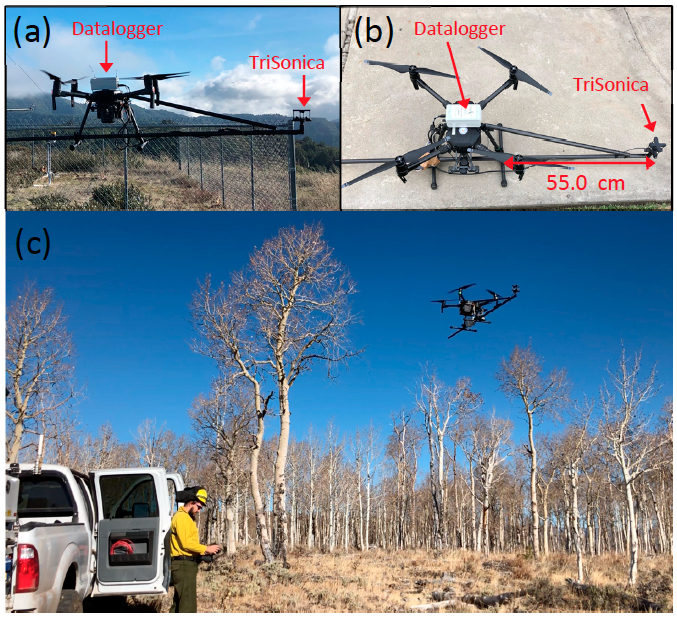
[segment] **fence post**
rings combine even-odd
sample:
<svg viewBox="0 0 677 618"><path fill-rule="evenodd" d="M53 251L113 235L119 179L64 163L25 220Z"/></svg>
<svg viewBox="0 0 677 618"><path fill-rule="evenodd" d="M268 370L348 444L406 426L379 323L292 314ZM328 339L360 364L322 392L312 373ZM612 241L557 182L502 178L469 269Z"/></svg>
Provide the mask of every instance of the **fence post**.
<svg viewBox="0 0 677 618"><path fill-rule="evenodd" d="M47 142L47 167L48 185L51 185L51 180L52 176L51 171L51 142Z"/></svg>
<svg viewBox="0 0 677 618"><path fill-rule="evenodd" d="M225 193L224 174L224 170L223 147L223 136L220 136L220 153L221 173L222 195L222 206L225 210Z"/></svg>
<svg viewBox="0 0 677 618"><path fill-rule="evenodd" d="M186 136L187 144L187 167L188 177L190 177L190 136Z"/></svg>
<svg viewBox="0 0 677 618"><path fill-rule="evenodd" d="M198 137L199 141L199 150L200 172L200 182L201 190L205 190L203 188L203 168L202 147L202 143L203 139Z"/></svg>
<svg viewBox="0 0 677 618"><path fill-rule="evenodd" d="M290 208L293 212L297 210L297 198L296 175L295 148L295 136L291 134L287 137L289 138L288 154L289 184L289 196ZM289 127L293 130L294 126L294 122L292 119L289 123Z"/></svg>
<svg viewBox="0 0 677 618"><path fill-rule="evenodd" d="M251 180L251 197L252 211L256 210L255 209L255 202L254 171L254 164L253 141L253 135L250 135L250 158Z"/></svg>
<svg viewBox="0 0 677 618"><path fill-rule="evenodd" d="M33 140L31 143L31 166L32 170L35 166L34 161L34 149L35 143ZM34 130L31 131L31 136L34 137Z"/></svg>
<svg viewBox="0 0 677 618"><path fill-rule="evenodd" d="M178 168L180 172L182 168L181 165L181 146L180 137L177 137L177 142L178 162Z"/></svg>
<svg viewBox="0 0 677 618"><path fill-rule="evenodd" d="M125 141L124 156L124 201L125 211L129 210L128 209L128 146Z"/></svg>

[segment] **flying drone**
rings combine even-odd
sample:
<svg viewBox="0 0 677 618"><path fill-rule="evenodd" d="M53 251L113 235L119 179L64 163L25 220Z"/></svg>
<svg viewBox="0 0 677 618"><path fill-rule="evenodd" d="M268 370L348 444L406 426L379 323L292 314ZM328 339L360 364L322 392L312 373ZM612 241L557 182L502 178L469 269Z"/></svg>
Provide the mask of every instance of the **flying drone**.
<svg viewBox="0 0 677 618"><path fill-rule="evenodd" d="M224 135L295 135L304 133L304 122L310 121L310 110L293 110L293 120L300 123L298 128L284 128L256 121L218 113L170 102L160 99L160 82L164 80L185 77L190 72L151 74L129 77L106 77L90 79L91 93L79 90L79 83L84 77L66 80L46 71L42 71L52 80L52 107L55 112L57 97L70 98L72 108L76 98L86 99L87 105L80 127L73 136L28 137L8 138L8 142L17 141L35 141L74 140L69 149L73 150L85 139L118 139L123 137L127 145L132 140L136 140L136 148L140 153L148 143L148 139L176 136L210 137ZM158 106L163 106L239 123L240 126L219 127L209 131L172 131L144 134L138 124L130 100L136 100L149 103L151 110ZM97 118L104 124L113 124L119 120L122 124L119 134L88 135L83 132L90 112L96 112ZM119 80L143 80L143 88L132 90ZM71 85L69 90L63 89L64 85Z"/></svg>
<svg viewBox="0 0 677 618"><path fill-rule="evenodd" d="M343 188L393 168L404 183L409 172L429 167L432 172L431 189L437 189L436 172L465 175L500 171L494 170L482 172L476 163L482 161L496 161L500 163L501 185L507 187L506 166L511 168L521 182L525 170L532 166L520 162L541 162L553 160L574 161L579 159L634 158L657 157L666 145L655 138L645 149L637 148L630 150L644 150L641 154L574 142L564 139L506 127L501 124L490 124L482 121L482 113L486 106L502 92L511 88L516 90L521 81L551 96L550 91L512 63L479 46L479 49L509 70L509 77L498 89L478 103L471 102L465 107L458 102L452 103L439 94L423 81L421 75L456 79L454 75L412 65L401 65L369 60L364 60L366 64L384 67L402 74L408 74L415 90L424 89L446 108L446 113L434 118L428 133L428 145L393 158L381 159L355 159L341 160L345 164L382 164L370 171L342 185ZM506 153L503 147L503 133L508 133L603 153L595 155L525 155ZM539 163L538 167L555 167L574 169L565 165ZM493 151L481 143L482 133L486 136L493 147ZM437 167L441 163L452 163L446 171ZM449 153L451 157L440 156Z"/></svg>
<svg viewBox="0 0 677 618"><path fill-rule="evenodd" d="M478 324L491 324L486 319L487 316L515 298L519 292L519 286L515 285L512 286L512 296L503 297L490 290L486 290L493 297L489 299L473 300L466 300L462 291L476 284L472 283L447 292L451 294L458 291L458 296L457 303L446 299L430 301L436 303L440 303L441 312L448 308L455 307L459 309L459 313L463 318L463 322L462 326L456 327L450 327L454 332L447 338L451 338L463 331L474 332L478 331L472 327ZM494 305L488 309L484 308L490 305Z"/></svg>

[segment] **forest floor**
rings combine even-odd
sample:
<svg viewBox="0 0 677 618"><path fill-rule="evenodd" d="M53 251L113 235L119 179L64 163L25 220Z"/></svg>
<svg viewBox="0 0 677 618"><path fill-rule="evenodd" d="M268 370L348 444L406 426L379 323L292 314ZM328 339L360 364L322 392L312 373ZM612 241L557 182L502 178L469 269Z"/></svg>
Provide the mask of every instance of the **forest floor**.
<svg viewBox="0 0 677 618"><path fill-rule="evenodd" d="M296 550L289 555L289 570L278 565L254 566L261 553L253 546L240 548L234 558L221 558L211 565L202 564L198 577L198 612L408 612L414 606L444 599L452 599L452 604L435 611L452 612L628 612L637 611L636 597L640 597L659 604L662 612L672 612L673 573L671 556L644 557L639 560L639 583L633 591L626 588L628 560L624 554L585 558L586 583L593 585L584 592L575 592L564 580L576 577L576 556L554 553L538 562L522 554L493 554L488 557L473 552L461 551L428 552L421 550L394 551L372 550L368 552L323 554ZM135 597L128 600L127 611L167 612L171 604L171 594L164 597ZM472 595L483 596L519 591L525 593L496 608L481 609L467 602Z"/></svg>

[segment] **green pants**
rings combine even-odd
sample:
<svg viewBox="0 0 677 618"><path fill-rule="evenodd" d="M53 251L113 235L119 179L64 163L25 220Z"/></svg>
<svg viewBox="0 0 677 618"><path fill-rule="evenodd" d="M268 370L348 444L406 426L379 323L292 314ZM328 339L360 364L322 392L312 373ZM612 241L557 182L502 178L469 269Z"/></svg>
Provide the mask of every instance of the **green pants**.
<svg viewBox="0 0 677 618"><path fill-rule="evenodd" d="M171 567L171 575L174 591L173 603L170 613L197 613L197 581L198 565L196 562L187 560L172 560Z"/></svg>

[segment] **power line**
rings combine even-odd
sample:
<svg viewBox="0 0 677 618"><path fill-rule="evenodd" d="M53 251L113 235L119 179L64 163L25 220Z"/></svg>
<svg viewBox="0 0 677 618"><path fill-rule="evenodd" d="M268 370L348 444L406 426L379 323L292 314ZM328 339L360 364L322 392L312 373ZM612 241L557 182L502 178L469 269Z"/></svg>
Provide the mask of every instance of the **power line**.
<svg viewBox="0 0 677 618"><path fill-rule="evenodd" d="M10 55L6 52L6 55L15 65L21 69L21 70L30 80L43 94L47 95L28 74L23 68L12 59Z"/></svg>

